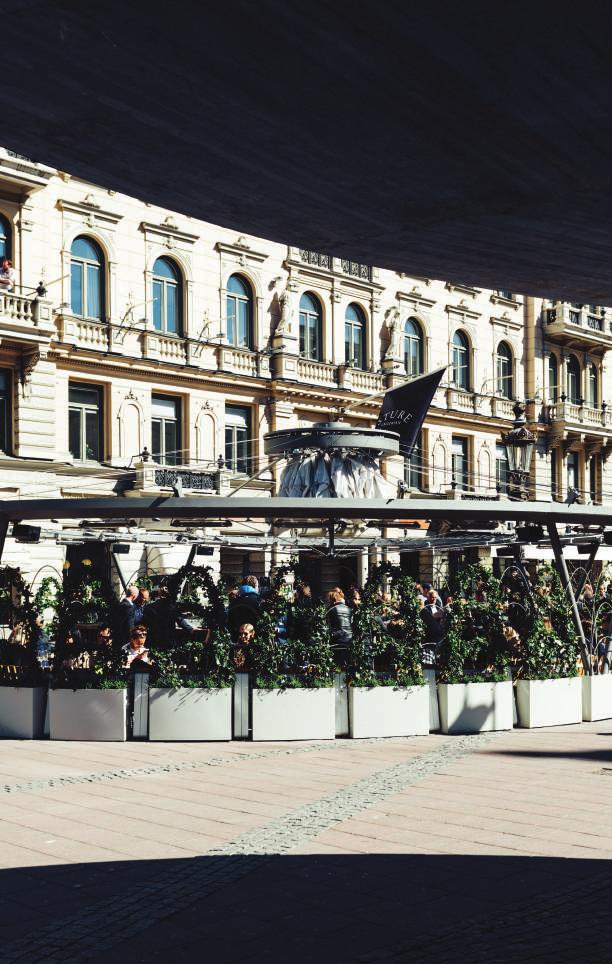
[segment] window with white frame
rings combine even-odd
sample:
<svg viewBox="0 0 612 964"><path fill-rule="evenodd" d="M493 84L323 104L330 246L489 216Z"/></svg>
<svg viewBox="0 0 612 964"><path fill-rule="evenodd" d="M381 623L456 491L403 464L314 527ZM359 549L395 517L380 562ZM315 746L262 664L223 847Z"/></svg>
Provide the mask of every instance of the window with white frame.
<svg viewBox="0 0 612 964"><path fill-rule="evenodd" d="M171 465L177 465L182 463L181 438L181 400L175 397L158 394L152 394L152 459L160 464Z"/></svg>
<svg viewBox="0 0 612 964"><path fill-rule="evenodd" d="M99 461L103 456L103 401L102 390L100 386L77 383L69 383L69 408L68 413L69 427L69 450L73 459L80 461Z"/></svg>
<svg viewBox="0 0 612 964"><path fill-rule="evenodd" d="M251 436L252 414L251 409L247 407L227 405L225 409L225 460L227 468L236 473L248 474L250 469L252 447Z"/></svg>

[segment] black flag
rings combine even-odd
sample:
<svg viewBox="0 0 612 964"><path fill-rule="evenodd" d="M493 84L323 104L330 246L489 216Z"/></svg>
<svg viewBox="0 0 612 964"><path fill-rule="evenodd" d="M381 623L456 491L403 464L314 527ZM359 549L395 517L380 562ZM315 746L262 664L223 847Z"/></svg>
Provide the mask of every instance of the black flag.
<svg viewBox="0 0 612 964"><path fill-rule="evenodd" d="M446 365L434 371L418 377L385 393L376 428L396 432L400 435L401 454L409 455L415 443L436 390L446 369Z"/></svg>

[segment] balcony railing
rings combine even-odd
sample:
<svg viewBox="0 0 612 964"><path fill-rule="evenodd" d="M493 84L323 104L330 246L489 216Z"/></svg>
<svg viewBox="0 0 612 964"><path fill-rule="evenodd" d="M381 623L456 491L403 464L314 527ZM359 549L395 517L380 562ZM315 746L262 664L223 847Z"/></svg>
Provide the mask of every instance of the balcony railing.
<svg viewBox="0 0 612 964"><path fill-rule="evenodd" d="M300 260L306 264L326 270L339 272L362 280L371 281L373 272L371 266L363 264L347 259L340 259L321 253L304 249L299 249L299 254Z"/></svg>
<svg viewBox="0 0 612 964"><path fill-rule="evenodd" d="M566 401L547 405L545 411L546 421L550 424L557 422L563 422L579 426L601 429L610 426L612 419L605 407L597 408Z"/></svg>
<svg viewBox="0 0 612 964"><path fill-rule="evenodd" d="M581 307L563 302L557 302L554 307L546 309L544 316L546 336L560 340L565 343L576 341L594 345L605 345L612 348L612 325L605 311L595 311L587 305Z"/></svg>
<svg viewBox="0 0 612 964"><path fill-rule="evenodd" d="M370 266L362 264L349 260L341 259L341 269L343 273L365 280L370 281L372 277L372 270Z"/></svg>
<svg viewBox="0 0 612 964"><path fill-rule="evenodd" d="M331 270L332 266L332 260L331 256L303 249L299 249L300 259L305 263L328 270Z"/></svg>
<svg viewBox="0 0 612 964"><path fill-rule="evenodd" d="M298 358L298 375L299 379L312 384L333 386L337 385L337 367L333 365L305 358Z"/></svg>

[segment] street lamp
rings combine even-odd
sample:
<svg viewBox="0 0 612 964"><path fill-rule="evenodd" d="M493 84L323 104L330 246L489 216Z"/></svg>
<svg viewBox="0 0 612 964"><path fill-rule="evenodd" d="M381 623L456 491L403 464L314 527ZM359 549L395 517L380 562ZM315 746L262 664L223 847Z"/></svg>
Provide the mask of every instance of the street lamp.
<svg viewBox="0 0 612 964"><path fill-rule="evenodd" d="M506 450L508 463L508 495L511 500L528 500L529 495L527 486L530 466L535 446L536 436L527 428L524 405L517 401L513 407L515 418L512 430L504 435L502 437Z"/></svg>

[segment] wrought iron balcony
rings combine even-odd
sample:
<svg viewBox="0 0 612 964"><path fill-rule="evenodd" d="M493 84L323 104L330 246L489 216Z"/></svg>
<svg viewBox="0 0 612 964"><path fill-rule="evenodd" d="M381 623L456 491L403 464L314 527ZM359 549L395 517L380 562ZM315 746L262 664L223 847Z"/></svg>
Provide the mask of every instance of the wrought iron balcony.
<svg viewBox="0 0 612 964"><path fill-rule="evenodd" d="M605 309L594 311L590 305L579 306L562 302L557 302L554 307L546 309L544 319L544 329L546 337L569 347L607 349L612 348L612 325L609 317Z"/></svg>
<svg viewBox="0 0 612 964"><path fill-rule="evenodd" d="M303 249L299 249L299 259L304 263L321 269L351 276L367 281L372 281L373 277L373 270L371 266L363 264L347 259L343 259L320 253Z"/></svg>

